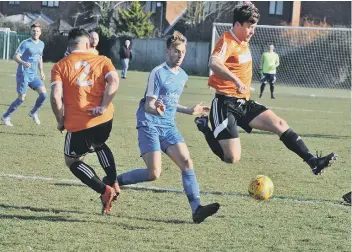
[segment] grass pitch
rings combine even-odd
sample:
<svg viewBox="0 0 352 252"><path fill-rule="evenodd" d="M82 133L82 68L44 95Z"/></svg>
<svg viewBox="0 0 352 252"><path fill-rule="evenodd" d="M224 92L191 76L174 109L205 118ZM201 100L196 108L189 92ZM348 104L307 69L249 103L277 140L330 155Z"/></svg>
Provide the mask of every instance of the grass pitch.
<svg viewBox="0 0 352 252"><path fill-rule="evenodd" d="M178 126L189 147L201 189L203 203L218 201L221 205L220 212L199 225L192 223L190 209L185 195L177 192L182 191L182 182L179 170L167 157L163 156L163 173L158 181L139 185L175 190L173 192L125 189L114 207L112 216L101 216L98 195L85 186L72 182L75 178L64 165L63 155L64 137L56 129L56 123L48 101L40 111L41 126L36 126L27 114L38 95L29 90L25 103L12 116L13 128L0 125L1 148L0 171L0 251L144 251L148 252L165 251L244 251L351 251L351 208L342 204L342 195L351 190L351 100L331 97L328 90L316 90L317 96L311 97L291 94L292 88L281 86L278 80L276 100L270 100L268 86L263 99L257 99L258 93L254 92L252 97L270 108L286 120L293 129L300 134L312 152L319 150L326 154L332 151L339 153L338 162L322 176L314 176L306 164L279 141L278 136L265 132L255 131L251 134L240 132L242 147L242 159L238 164L228 165L221 162L210 150L200 132L196 130L192 116L177 114ZM121 81L120 88L114 100L116 110L113 130L107 143L114 153L119 173L135 168L144 167L143 161L139 158L135 114L139 102L145 91L147 73L129 72L128 79ZM0 113L4 112L16 96L15 73L16 65L12 62L0 62ZM191 77L181 99L181 105L191 106L201 101L210 104L214 93L206 87L206 78ZM247 188L250 178L263 173L271 178L275 187L273 199L263 202L258 202L248 197ZM92 165L100 176L104 175L96 156L92 153L86 157L86 162ZM48 79L52 64L45 64ZM305 90L296 88L293 93L304 94ZM46 84L49 90L49 79Z"/></svg>

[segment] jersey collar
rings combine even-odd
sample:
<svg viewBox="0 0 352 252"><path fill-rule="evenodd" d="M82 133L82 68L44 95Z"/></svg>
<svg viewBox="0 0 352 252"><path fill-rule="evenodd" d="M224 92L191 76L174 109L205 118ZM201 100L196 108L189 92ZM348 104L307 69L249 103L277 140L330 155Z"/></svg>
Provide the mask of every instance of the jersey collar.
<svg viewBox="0 0 352 252"><path fill-rule="evenodd" d="M244 41L240 41L234 33L232 29L229 30L232 36L235 40L237 42L241 45L246 45L246 42Z"/></svg>
<svg viewBox="0 0 352 252"><path fill-rule="evenodd" d="M169 70L171 72L175 75L178 75L180 72L180 67L179 70L176 72L175 72L168 66L167 62L164 62L164 64Z"/></svg>

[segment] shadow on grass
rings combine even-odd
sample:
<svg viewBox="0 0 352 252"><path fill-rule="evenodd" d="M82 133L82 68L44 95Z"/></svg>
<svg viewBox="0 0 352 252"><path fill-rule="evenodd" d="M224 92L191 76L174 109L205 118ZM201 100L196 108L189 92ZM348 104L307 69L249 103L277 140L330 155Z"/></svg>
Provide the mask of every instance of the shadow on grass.
<svg viewBox="0 0 352 252"><path fill-rule="evenodd" d="M33 216L15 215L8 215L0 214L0 219L8 219L17 220L15 219L22 220L31 220L35 221L39 220L40 221L59 222L88 222L84 220L82 220L70 219L62 217L54 216Z"/></svg>
<svg viewBox="0 0 352 252"><path fill-rule="evenodd" d="M16 206L12 205L0 204L0 208L9 209L23 210L27 210L35 212L45 212L58 214L62 213L66 213L83 214L87 214L86 212L78 211L67 210L57 209L45 208L41 208L29 206Z"/></svg>
<svg viewBox="0 0 352 252"><path fill-rule="evenodd" d="M10 132L6 132L0 131L0 134L14 135L23 136L41 136L39 137L45 136L43 137L47 137L50 135L42 134L26 133ZM0 126L8 127L6 125L2 124L0 124Z"/></svg>
<svg viewBox="0 0 352 252"><path fill-rule="evenodd" d="M350 139L350 136L333 135L327 134L298 134L302 137L320 138L333 139ZM274 133L263 131L254 130L249 134L260 135L275 135L276 137L276 134Z"/></svg>

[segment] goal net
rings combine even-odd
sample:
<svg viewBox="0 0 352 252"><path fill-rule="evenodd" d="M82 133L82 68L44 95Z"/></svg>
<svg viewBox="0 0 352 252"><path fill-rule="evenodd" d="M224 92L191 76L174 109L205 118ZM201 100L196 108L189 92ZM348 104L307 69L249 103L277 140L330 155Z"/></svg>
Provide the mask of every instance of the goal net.
<svg viewBox="0 0 352 252"><path fill-rule="evenodd" d="M325 28L303 27L277 26L258 25L250 42L250 46L253 63L253 84L255 88L259 88L260 72L259 70L261 54L268 50L268 46L272 43L275 47L275 52L280 56L280 65L277 70L277 84L286 87L276 89L280 92L287 92L294 94L317 96L323 96L350 97L351 83L351 29L347 28ZM221 35L232 28L232 24L213 23L212 46L212 50Z"/></svg>

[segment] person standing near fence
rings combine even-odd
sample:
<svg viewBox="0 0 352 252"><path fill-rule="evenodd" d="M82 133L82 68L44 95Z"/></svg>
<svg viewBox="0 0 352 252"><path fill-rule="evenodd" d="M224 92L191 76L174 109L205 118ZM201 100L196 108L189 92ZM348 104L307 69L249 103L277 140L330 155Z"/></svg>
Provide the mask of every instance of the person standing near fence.
<svg viewBox="0 0 352 252"><path fill-rule="evenodd" d="M269 45L269 50L268 52L264 52L261 56L261 64L260 68L261 72L261 82L260 93L259 98L262 98L266 83L270 83L271 99L275 99L274 92L274 85L276 81L276 70L279 65L279 58L278 54L274 52L274 45L270 44L272 45Z"/></svg>
<svg viewBox="0 0 352 252"><path fill-rule="evenodd" d="M129 61L132 60L132 51L130 47L131 42L128 40L126 40L124 45L122 46L121 47L119 52L121 64L122 71L121 73L121 77L124 79L126 79L127 72L129 65Z"/></svg>
<svg viewBox="0 0 352 252"><path fill-rule="evenodd" d="M31 25L31 37L21 42L15 53L14 58L18 65L16 76L18 97L10 106L6 112L2 115L1 119L6 126L14 126L11 122L11 114L24 102L28 86L37 91L39 95L32 110L28 114L39 126L40 122L38 115L38 111L43 105L47 97L47 93L43 81L45 80L45 76L43 68L43 61L42 59L44 47L44 42L39 39L41 32L41 27L39 23L35 23ZM40 71L40 78L37 73L37 72L38 66Z"/></svg>

